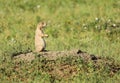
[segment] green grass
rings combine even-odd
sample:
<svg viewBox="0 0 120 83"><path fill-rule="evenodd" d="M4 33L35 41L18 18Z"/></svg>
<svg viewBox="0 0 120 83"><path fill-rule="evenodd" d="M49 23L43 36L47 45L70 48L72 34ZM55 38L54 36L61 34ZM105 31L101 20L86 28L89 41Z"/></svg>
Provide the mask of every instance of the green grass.
<svg viewBox="0 0 120 83"><path fill-rule="evenodd" d="M49 36L50 37L46 38L47 45L47 49L50 50L64 50L77 49L77 48L87 52L91 54L94 54L98 56L113 58L115 62L119 64L120 58L120 5L120 1L118 0L63 0L65 1L57 0L48 0L50 1L44 0L0 0L0 55L0 72L2 71L1 68L4 67L5 69L0 76L0 81L3 83L11 81L12 82L26 82L23 80L27 79L28 82L36 83L43 82L52 82L53 78L51 79L51 76L45 71L41 71L37 70L37 65L40 64L44 64L38 61L34 61L36 62L29 64L20 63L23 64L18 68L21 70L18 74L18 77L14 78L14 75L8 79L9 76L5 74L14 74L13 69L15 64L17 64L10 60L10 56L15 53L22 52L26 52L30 50L34 51L34 36L37 23L41 21L44 21L48 23L48 25L45 31ZM102 72L97 71L92 73L86 74L86 71L79 72L76 77L72 77L67 80L63 79L57 80L57 77L53 79L57 82L70 82L77 83L75 82L90 83L119 83L120 79L119 80L120 72L116 73L112 78L107 75L107 71L102 70ZM34 72L29 74L29 73L25 71L28 71L33 68L34 68ZM75 65L79 65L78 63ZM105 73L103 76L103 72ZM113 25L115 24L116 26ZM5 62L3 61L6 60ZM92 69L91 67L90 70Z"/></svg>

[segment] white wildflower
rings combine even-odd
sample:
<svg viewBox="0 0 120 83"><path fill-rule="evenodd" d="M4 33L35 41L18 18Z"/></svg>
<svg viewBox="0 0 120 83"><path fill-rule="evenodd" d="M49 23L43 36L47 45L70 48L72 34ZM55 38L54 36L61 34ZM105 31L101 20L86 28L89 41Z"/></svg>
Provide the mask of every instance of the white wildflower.
<svg viewBox="0 0 120 83"><path fill-rule="evenodd" d="M83 24L83 27L86 27L86 24Z"/></svg>
<svg viewBox="0 0 120 83"><path fill-rule="evenodd" d="M96 17L95 20L98 21L100 19Z"/></svg>
<svg viewBox="0 0 120 83"><path fill-rule="evenodd" d="M40 5L37 5L38 10L40 7Z"/></svg>
<svg viewBox="0 0 120 83"><path fill-rule="evenodd" d="M111 22L110 18L109 20L108 18L108 23Z"/></svg>
<svg viewBox="0 0 120 83"><path fill-rule="evenodd" d="M84 29L87 29L87 27L84 27Z"/></svg>
<svg viewBox="0 0 120 83"><path fill-rule="evenodd" d="M118 41L120 38L118 37L117 37Z"/></svg>
<svg viewBox="0 0 120 83"><path fill-rule="evenodd" d="M116 24L113 24L113 27L116 27Z"/></svg>
<svg viewBox="0 0 120 83"><path fill-rule="evenodd" d="M95 27L96 28L98 28L97 24Z"/></svg>
<svg viewBox="0 0 120 83"><path fill-rule="evenodd" d="M15 43L16 42L14 38L11 38L11 43Z"/></svg>

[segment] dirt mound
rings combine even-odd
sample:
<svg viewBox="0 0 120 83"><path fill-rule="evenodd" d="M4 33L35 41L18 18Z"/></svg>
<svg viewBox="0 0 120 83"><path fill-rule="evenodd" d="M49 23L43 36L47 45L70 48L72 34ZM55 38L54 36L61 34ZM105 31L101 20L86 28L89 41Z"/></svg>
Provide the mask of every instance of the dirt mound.
<svg viewBox="0 0 120 83"><path fill-rule="evenodd" d="M50 60L54 60L61 57L70 56L75 56L80 57L85 60L87 61L88 60L96 60L99 58L93 55L91 55L87 53L80 50L75 49L77 50L63 51L48 51L36 53L35 52L23 53L14 55L16 54L14 54L13 58L16 59L24 60L29 61L30 61L34 60L36 55L45 57L45 58Z"/></svg>
<svg viewBox="0 0 120 83"><path fill-rule="evenodd" d="M62 56L63 58L69 56L81 58L83 61L88 63L88 65L90 61L91 62L93 63L95 68L97 69L98 67L98 70L101 66L102 63L102 66L105 66L103 67L108 66L109 68L111 77L113 75L115 75L113 74L120 70L120 65L116 65L113 60L113 59L102 58L94 55L93 54L89 54L86 52L84 52L80 50L76 49L77 50L63 51L49 51L37 53L33 52L27 53L23 54L25 53L22 53L18 55L14 55L13 58L14 59L18 61L21 60L30 62L34 60L34 58L35 60L37 55L37 58L41 56L45 58L46 58L46 59L48 62L53 60L54 61L57 59L61 58ZM76 68L76 66L72 66L67 64L63 65L62 65L58 68L54 68L54 66L53 64L53 69L51 71L47 71L50 75L54 77L55 76L62 77L66 77L71 75L75 75L73 74L77 73ZM67 71L67 73L62 73L65 71ZM50 67L52 68L51 65Z"/></svg>
<svg viewBox="0 0 120 83"><path fill-rule="evenodd" d="M23 60L27 61L31 61L35 59L35 57L33 53L31 52L29 53L22 54L24 53L22 53L18 55L13 56L14 59Z"/></svg>

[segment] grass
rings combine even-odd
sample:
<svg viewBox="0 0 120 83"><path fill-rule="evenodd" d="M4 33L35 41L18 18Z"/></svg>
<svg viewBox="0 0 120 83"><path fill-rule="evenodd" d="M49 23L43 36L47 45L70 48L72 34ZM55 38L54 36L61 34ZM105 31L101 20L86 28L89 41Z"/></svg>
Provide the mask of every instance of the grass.
<svg viewBox="0 0 120 83"><path fill-rule="evenodd" d="M75 82L89 83L87 82L94 83L117 83L120 81L119 76L120 76L120 72L119 72L112 77L108 77L108 73L106 68L103 68L103 70L90 73L86 73L86 71L84 71L84 67L80 69L79 65L84 65L86 66L87 64L80 62L82 63L75 63L75 71L79 70L81 70L77 72L76 76L71 77L66 80L63 78L59 79L56 77L48 73L49 66L54 62L47 64L37 60L30 64L26 64L23 62L19 63L18 68L18 70L14 70L14 67L17 63L11 60L10 56L15 53L22 52L34 51L34 36L37 23L41 21L45 21L49 24L45 30L45 32L50 36L46 39L47 45L47 49L50 50L66 50L75 49L77 48L92 54L99 56L112 58L116 61L114 62L119 64L120 58L120 18L119 20L120 14L119 16L120 10L120 1L118 0L100 0L102 1L96 0L63 0L65 1L57 0L52 0L48 1L44 0L28 0L0 0L0 56L0 63L1 61L0 68L1 75L0 76L0 80L2 83L9 82L32 82L37 83L42 82L40 83L47 82L70 82L77 83ZM38 68L39 64L44 66L42 67L48 66L48 67L43 69L44 70L38 70ZM67 62L75 60L73 59L69 59L65 60L62 60L64 63ZM61 60L56 61L56 62L55 66L51 65L54 67L59 67L59 61ZM91 66L87 66L87 70L91 70L94 68ZM74 70L74 66L70 66L73 68ZM19 77L14 77L17 75ZM69 67L67 70L69 71ZM10 75L11 77L8 76Z"/></svg>

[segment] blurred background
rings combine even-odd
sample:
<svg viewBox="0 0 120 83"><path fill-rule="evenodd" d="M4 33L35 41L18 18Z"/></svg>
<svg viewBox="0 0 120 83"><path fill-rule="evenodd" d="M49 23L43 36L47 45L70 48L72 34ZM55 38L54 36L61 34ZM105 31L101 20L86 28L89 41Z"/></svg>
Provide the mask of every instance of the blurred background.
<svg viewBox="0 0 120 83"><path fill-rule="evenodd" d="M49 36L49 38L46 38L47 45L47 49L50 50L61 50L78 49L78 48L85 51L99 55L110 56L115 58L115 57L120 59L120 28L120 1L118 0L100 0L102 1L96 0L63 0L65 1L57 0L26 0L0 0L0 53L3 56L5 52L8 55L19 52L24 52L32 50L33 52L34 48L34 37L36 26L38 22L43 21L47 22L48 25L45 31Z"/></svg>

